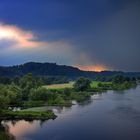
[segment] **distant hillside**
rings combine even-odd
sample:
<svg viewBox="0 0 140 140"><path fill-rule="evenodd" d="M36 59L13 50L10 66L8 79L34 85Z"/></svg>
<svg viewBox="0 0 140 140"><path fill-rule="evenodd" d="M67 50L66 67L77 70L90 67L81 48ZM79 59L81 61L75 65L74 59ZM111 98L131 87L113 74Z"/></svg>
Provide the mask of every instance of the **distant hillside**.
<svg viewBox="0 0 140 140"><path fill-rule="evenodd" d="M98 76L110 76L114 75L119 74L130 76L140 76L140 71L139 73L131 72L123 73L125 72L110 71L96 72L92 72L82 71L77 68L71 66L59 65L58 65L54 63L42 63L30 62L21 65L11 66L3 67L5 66L0 66L0 76L13 77L18 76L22 76L28 73L31 73L36 76L66 76L72 78L74 78L82 76L93 78L94 78Z"/></svg>

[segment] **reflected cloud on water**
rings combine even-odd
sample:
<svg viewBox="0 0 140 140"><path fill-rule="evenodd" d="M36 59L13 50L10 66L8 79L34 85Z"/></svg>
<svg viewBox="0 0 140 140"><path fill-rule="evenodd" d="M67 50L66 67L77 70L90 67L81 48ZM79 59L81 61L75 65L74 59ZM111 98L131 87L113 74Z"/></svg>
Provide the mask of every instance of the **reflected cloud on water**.
<svg viewBox="0 0 140 140"><path fill-rule="evenodd" d="M15 136L10 133L9 130L9 126L5 124L2 124L2 122L0 122L0 140L16 140Z"/></svg>

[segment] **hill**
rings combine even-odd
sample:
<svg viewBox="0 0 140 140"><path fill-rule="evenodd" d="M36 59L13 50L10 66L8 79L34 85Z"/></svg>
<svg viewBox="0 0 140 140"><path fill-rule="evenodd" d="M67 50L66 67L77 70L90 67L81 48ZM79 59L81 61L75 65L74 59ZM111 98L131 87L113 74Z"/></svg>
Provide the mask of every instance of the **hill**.
<svg viewBox="0 0 140 140"><path fill-rule="evenodd" d="M0 66L0 76L3 77L9 77L22 76L28 73L31 73L36 76L66 76L70 78L74 78L82 76L93 78L103 76L101 77L111 76L119 74L128 76L133 77L131 76L136 77L140 76L140 72L127 72L115 71L111 71L95 72L83 71L75 67L63 65L58 65L55 63L45 63L29 62L24 64L12 66Z"/></svg>

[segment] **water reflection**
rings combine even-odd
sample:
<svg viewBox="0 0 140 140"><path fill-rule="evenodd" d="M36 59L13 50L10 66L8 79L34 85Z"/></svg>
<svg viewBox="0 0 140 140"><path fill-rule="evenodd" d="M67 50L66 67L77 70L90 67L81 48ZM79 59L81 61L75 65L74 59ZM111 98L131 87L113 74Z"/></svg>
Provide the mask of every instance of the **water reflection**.
<svg viewBox="0 0 140 140"><path fill-rule="evenodd" d="M5 124L2 124L2 122L0 122L0 140L16 140L14 136L15 135L12 135L9 131L9 126Z"/></svg>
<svg viewBox="0 0 140 140"><path fill-rule="evenodd" d="M0 140L25 140L23 136L26 134L31 133L32 133L37 130L41 128L43 124L47 122L48 121L32 120L33 121L22 120L16 121L18 120L14 121L15 120L8 121L4 120L6 121L2 121L0 127Z"/></svg>

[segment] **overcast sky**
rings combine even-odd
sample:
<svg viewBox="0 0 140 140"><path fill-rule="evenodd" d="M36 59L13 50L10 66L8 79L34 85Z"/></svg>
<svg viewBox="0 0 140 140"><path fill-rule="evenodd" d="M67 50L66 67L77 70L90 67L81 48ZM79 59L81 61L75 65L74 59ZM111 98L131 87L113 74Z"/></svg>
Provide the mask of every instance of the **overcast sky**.
<svg viewBox="0 0 140 140"><path fill-rule="evenodd" d="M140 71L140 1L138 0L0 0L0 65L8 65L19 64L31 61L44 62L55 62L59 64L63 64L77 66L94 70L97 68L102 69L130 71Z"/></svg>

